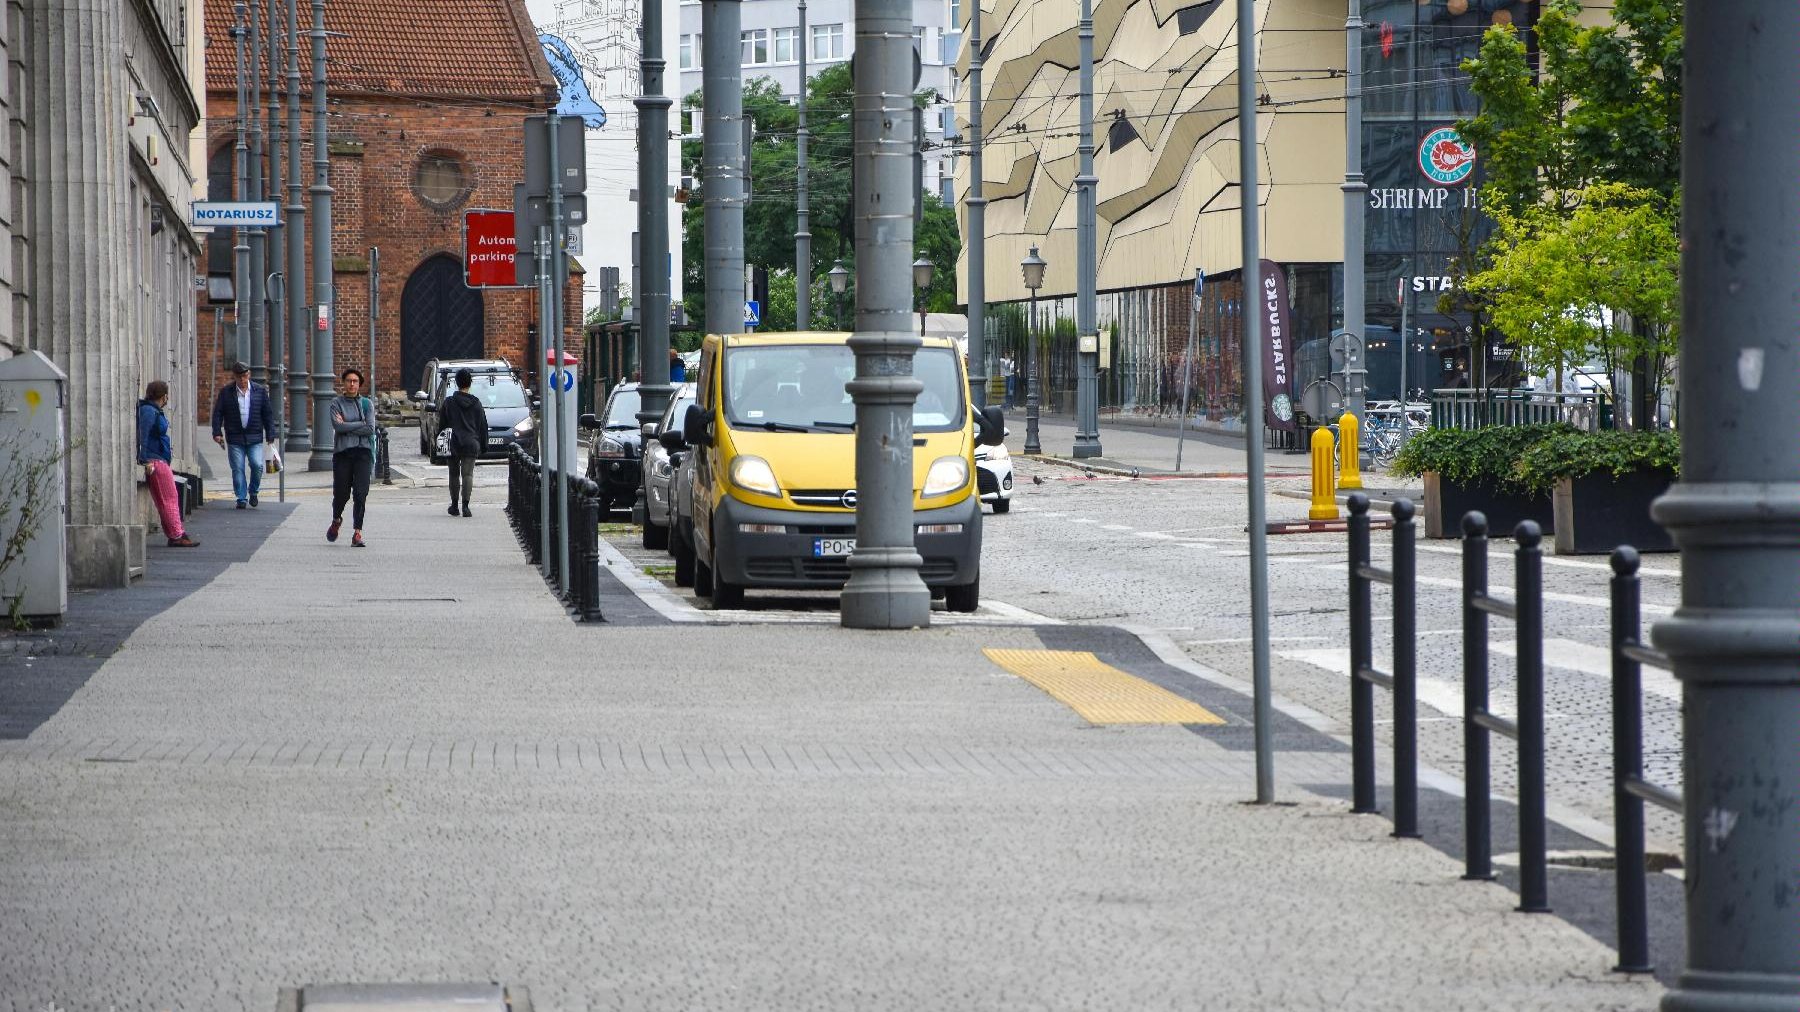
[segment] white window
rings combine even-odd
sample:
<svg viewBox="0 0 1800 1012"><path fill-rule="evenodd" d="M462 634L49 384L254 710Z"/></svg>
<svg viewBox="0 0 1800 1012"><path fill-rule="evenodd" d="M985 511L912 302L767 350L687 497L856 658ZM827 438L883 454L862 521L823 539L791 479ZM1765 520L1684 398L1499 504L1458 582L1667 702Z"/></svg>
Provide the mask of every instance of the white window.
<svg viewBox="0 0 1800 1012"><path fill-rule="evenodd" d="M698 66L697 58L699 47L699 35L685 35L680 36L679 61L680 69L692 69Z"/></svg>
<svg viewBox="0 0 1800 1012"><path fill-rule="evenodd" d="M781 64L796 62L797 58L796 52L797 28L777 28L773 30L774 56L774 62Z"/></svg>
<svg viewBox="0 0 1800 1012"><path fill-rule="evenodd" d="M926 28L921 26L916 26L914 30L915 42L915 53L919 56L922 61L926 58L928 52L925 47L926 43Z"/></svg>
<svg viewBox="0 0 1800 1012"><path fill-rule="evenodd" d="M812 55L815 60L824 60L843 59L845 51L844 44L844 24L812 25Z"/></svg>
<svg viewBox="0 0 1800 1012"><path fill-rule="evenodd" d="M743 66L753 66L769 64L769 31L765 29L755 29L741 32L741 62Z"/></svg>

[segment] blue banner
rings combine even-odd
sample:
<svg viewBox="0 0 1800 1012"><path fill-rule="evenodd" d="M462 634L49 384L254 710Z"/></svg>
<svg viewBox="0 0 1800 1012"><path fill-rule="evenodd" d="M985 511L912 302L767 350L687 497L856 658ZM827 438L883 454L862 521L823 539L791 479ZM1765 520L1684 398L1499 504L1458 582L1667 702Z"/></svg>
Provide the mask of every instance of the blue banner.
<svg viewBox="0 0 1800 1012"><path fill-rule="evenodd" d="M603 109L591 95L585 76L575 54L567 42L559 37L547 33L538 35L545 57L552 73L558 81L561 96L557 108L559 115L581 117L588 129L599 129L606 124L606 116Z"/></svg>

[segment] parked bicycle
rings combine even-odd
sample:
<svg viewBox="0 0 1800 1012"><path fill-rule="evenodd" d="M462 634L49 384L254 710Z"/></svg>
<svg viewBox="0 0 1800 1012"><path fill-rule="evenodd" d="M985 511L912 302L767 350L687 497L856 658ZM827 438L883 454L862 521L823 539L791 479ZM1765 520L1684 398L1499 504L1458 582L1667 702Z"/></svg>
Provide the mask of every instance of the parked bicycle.
<svg viewBox="0 0 1800 1012"><path fill-rule="evenodd" d="M1369 403L1365 410L1364 430L1372 459L1377 467L1386 468L1391 464L1406 439L1425 431L1429 422L1429 404L1413 402L1407 404L1404 413L1398 401L1378 401Z"/></svg>

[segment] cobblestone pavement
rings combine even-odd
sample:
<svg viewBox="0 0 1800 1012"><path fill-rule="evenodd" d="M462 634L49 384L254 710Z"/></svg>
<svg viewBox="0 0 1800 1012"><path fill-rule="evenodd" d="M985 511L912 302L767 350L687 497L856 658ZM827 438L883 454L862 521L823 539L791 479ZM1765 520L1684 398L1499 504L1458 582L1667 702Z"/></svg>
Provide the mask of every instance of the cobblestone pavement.
<svg viewBox="0 0 1800 1012"><path fill-rule="evenodd" d="M289 510L233 515L268 527L261 547L141 624L26 737L0 745L0 1009L269 1009L279 986L331 981L494 980L530 986L540 1009L687 1008L1650 1009L1657 985L1610 974L1611 952L1559 918L1516 914L1503 886L1459 882L1454 861L1300 785L1343 783L1342 750L1300 746L1281 755L1281 807L1245 807L1253 760L1231 726L1096 726L983 655L982 648L1113 650L1101 631L984 623L902 634L843 631L830 622L575 624L545 592L506 528L494 482L479 482L473 520L443 516L439 489L401 483L372 496L366 551L324 543L325 502L296 494ZM1161 683L1184 676L1151 664L1131 669Z"/></svg>

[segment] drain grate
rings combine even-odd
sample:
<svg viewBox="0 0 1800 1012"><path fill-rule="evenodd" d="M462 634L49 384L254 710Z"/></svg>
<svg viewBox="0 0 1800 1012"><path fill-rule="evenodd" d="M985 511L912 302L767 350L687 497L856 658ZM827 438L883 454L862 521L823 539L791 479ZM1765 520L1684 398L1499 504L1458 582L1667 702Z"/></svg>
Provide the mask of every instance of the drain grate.
<svg viewBox="0 0 1800 1012"><path fill-rule="evenodd" d="M280 989L276 1012L378 1012L384 1010L411 1012L533 1012L527 988L489 983L463 984L330 984Z"/></svg>
<svg viewBox="0 0 1800 1012"><path fill-rule="evenodd" d="M461 600L453 597L374 597L372 598L355 598L355 603L457 603Z"/></svg>

